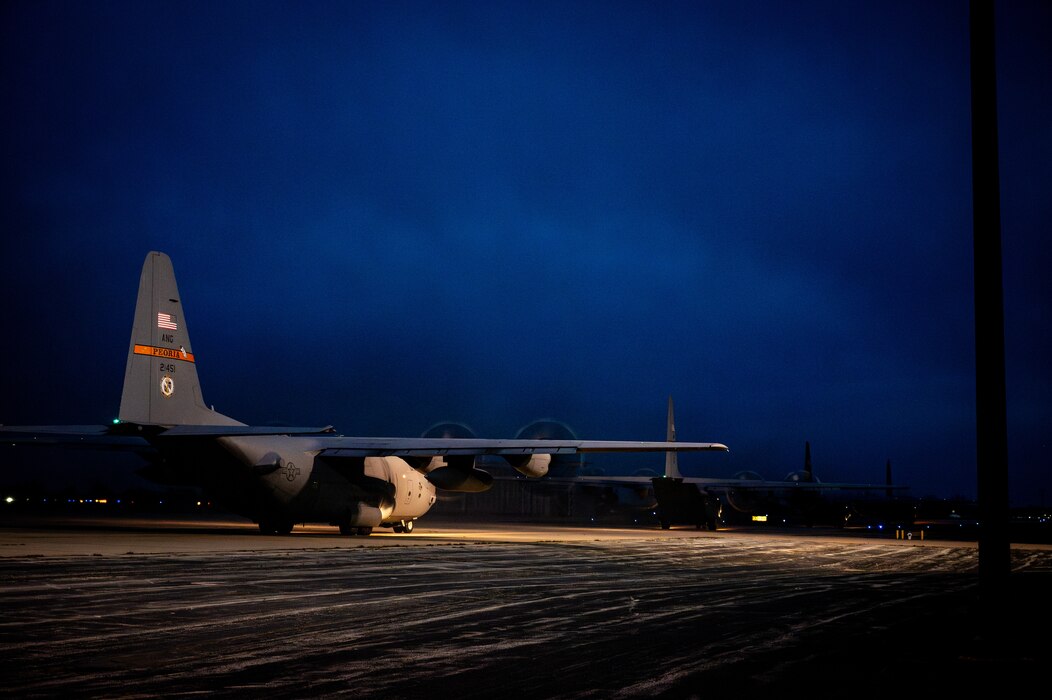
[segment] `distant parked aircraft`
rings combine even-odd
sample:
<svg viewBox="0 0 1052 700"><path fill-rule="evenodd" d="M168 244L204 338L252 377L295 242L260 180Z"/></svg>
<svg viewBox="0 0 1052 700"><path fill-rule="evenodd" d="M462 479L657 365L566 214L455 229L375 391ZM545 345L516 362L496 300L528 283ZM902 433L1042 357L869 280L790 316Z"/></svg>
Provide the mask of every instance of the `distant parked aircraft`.
<svg viewBox="0 0 1052 700"><path fill-rule="evenodd" d="M886 484L822 482L814 475L809 442L805 442L804 470L791 472L781 481L770 481L751 471L740 472L730 479L695 477L684 477L679 470L677 452L667 451L664 476L596 476L584 475L566 478L559 481L630 492L639 503L651 499L661 527L668 530L673 524L689 524L715 531L727 508L751 517L784 520L808 524L826 523L843 524L851 513L853 503L871 503L874 494L885 495L908 488L891 484L889 465ZM673 402L670 395L668 404L666 441L672 444L676 439Z"/></svg>

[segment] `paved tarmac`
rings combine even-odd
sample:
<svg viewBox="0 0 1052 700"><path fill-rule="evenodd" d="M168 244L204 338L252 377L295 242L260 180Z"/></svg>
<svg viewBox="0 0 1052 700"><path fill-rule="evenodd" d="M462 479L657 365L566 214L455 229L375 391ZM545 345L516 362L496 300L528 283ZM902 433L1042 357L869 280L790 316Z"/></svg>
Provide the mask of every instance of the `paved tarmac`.
<svg viewBox="0 0 1052 700"><path fill-rule="evenodd" d="M265 537L237 520L23 521L0 528L0 694L17 697L174 697L196 694L236 697L494 697L557 698L758 696L777 693L781 697L879 697L932 692L973 694L978 683L999 682L1006 692L1030 682L1046 684L1050 645L1036 636L1048 633L1052 551L1047 547L1014 547L1010 590L990 605L979 605L975 544L818 536L802 531L787 534L440 523L423 520L414 534L341 537L330 527L298 528L288 537ZM996 628L978 624L982 612L993 609Z"/></svg>

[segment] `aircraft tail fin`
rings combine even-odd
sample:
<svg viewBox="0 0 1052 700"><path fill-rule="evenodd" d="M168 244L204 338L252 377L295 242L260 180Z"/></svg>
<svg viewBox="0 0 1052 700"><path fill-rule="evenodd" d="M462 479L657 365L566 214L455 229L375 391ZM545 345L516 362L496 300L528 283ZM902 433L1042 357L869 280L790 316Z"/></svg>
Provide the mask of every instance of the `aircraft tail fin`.
<svg viewBox="0 0 1052 700"><path fill-rule="evenodd" d="M666 452L665 475L666 478L682 478L678 465L678 452ZM673 443L676 439L674 420L674 412L672 396L670 395L668 400L666 441Z"/></svg>
<svg viewBox="0 0 1052 700"><path fill-rule="evenodd" d="M199 383L196 364L170 258L164 253L153 251L147 254L141 274L119 414L120 422L165 425L241 425L237 421L209 409L204 402Z"/></svg>

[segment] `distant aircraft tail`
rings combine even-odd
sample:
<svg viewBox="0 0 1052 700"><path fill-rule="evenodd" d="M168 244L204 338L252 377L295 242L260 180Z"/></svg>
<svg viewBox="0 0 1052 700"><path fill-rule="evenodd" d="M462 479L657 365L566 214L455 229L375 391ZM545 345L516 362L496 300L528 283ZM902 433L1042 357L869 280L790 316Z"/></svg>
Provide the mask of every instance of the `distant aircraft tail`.
<svg viewBox="0 0 1052 700"><path fill-rule="evenodd" d="M665 475L666 478L682 478L678 465L678 452L666 452ZM674 412L672 396L670 395L668 401L666 442L674 442L676 438L674 420Z"/></svg>
<svg viewBox="0 0 1052 700"><path fill-rule="evenodd" d="M194 356L170 258L166 254L152 251L146 257L141 274L119 414L120 422L171 426L178 425L242 425L237 421L207 408L201 393Z"/></svg>

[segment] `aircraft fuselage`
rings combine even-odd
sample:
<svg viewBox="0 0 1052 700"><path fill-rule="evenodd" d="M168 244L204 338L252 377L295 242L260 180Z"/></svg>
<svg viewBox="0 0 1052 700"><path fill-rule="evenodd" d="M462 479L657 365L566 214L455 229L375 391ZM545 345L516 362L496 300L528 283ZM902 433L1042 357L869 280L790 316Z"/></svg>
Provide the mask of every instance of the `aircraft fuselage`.
<svg viewBox="0 0 1052 700"><path fill-rule="evenodd" d="M323 450L316 439L285 436L261 436L257 437L223 437L205 440L193 445L173 445L160 438L154 441L160 456L143 475L161 482L190 484L201 487L226 508L262 523L328 522L343 527L372 527L410 522L426 513L436 501L435 488L421 472L397 456L346 458L330 461L318 455Z"/></svg>

